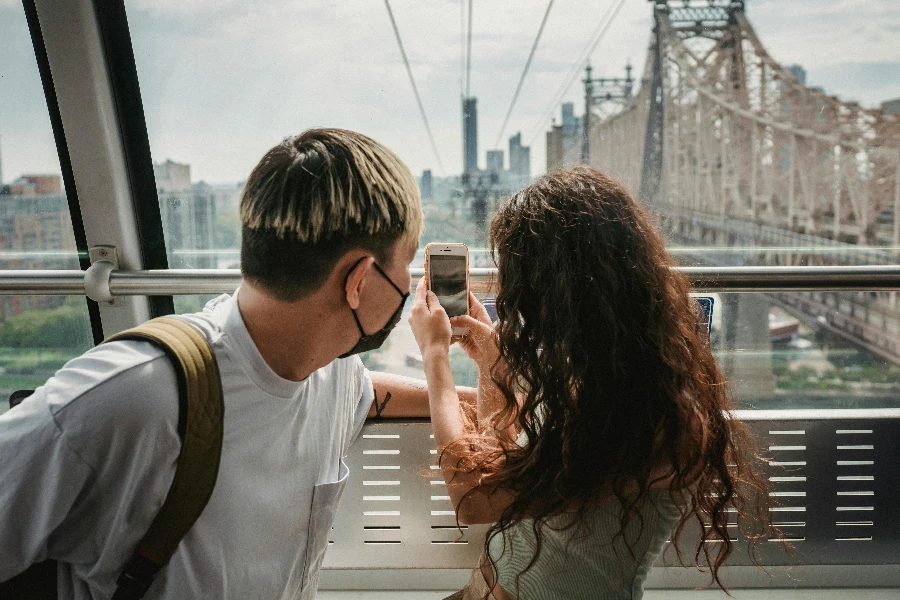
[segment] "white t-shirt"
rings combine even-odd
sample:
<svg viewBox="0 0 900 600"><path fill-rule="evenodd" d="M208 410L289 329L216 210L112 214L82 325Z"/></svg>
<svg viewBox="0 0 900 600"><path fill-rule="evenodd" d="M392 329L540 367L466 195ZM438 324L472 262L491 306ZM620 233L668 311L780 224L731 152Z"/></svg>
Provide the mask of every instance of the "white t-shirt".
<svg viewBox="0 0 900 600"><path fill-rule="evenodd" d="M349 473L342 459L362 426L373 399L372 384L359 358L337 359L299 383L282 379L267 366L247 332L235 299L226 295L211 301L202 313L182 316L203 331L216 354L224 392L224 439L217 481L207 506L149 590L146 599L233 598L314 599L318 575L338 501ZM47 558L60 560L59 597L81 600L110 599L121 570L161 506L170 487L179 450L177 386L173 367L160 350L145 342L111 342L72 360L19 406L0 416L0 582Z"/></svg>

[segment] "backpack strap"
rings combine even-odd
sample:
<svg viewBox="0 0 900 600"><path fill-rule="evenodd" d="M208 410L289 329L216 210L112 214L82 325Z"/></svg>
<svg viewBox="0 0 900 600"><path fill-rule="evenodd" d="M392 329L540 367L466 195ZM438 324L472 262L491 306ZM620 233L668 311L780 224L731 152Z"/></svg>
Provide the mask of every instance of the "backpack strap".
<svg viewBox="0 0 900 600"><path fill-rule="evenodd" d="M223 435L223 393L216 359L204 335L185 321L172 317L161 317L110 337L107 341L135 340L149 341L164 351L175 367L180 402L179 433L182 438L182 447L176 463L176 472L164 503L118 579L113 600L136 600L143 597L158 572L168 561L183 538L203 511L211 495L218 473Z"/></svg>

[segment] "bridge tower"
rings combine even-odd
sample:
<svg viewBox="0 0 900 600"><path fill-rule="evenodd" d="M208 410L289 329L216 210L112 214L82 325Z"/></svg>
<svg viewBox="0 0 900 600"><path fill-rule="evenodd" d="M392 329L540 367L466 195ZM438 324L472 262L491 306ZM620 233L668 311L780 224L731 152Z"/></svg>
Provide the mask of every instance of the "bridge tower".
<svg viewBox="0 0 900 600"><path fill-rule="evenodd" d="M590 165L590 137L588 133L593 119L603 120L627 107L632 101L634 82L632 75L632 67L630 63L626 64L626 77L622 78L592 78L592 66L588 63L585 69L585 79L582 80L585 87L585 107L583 129L582 162Z"/></svg>
<svg viewBox="0 0 900 600"><path fill-rule="evenodd" d="M668 100L666 88L670 83L665 61L667 54L666 39L675 34L684 44L693 38L704 38L716 41L716 45L707 55L708 59L712 54L716 60L727 65L729 77L727 95L745 109L748 105L743 59L742 38L739 26L738 13L743 13L744 5L743 1L727 0L706 0L703 4L686 0L648 0L654 4L654 24L649 56L649 79L645 73L645 86L648 92L648 102L640 188L641 197L648 202L659 202L664 165L666 117L665 106Z"/></svg>

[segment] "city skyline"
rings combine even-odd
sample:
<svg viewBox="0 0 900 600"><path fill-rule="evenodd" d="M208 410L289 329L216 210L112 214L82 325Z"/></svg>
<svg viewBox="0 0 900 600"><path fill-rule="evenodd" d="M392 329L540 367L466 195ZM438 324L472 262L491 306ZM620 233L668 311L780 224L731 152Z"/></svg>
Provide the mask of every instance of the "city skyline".
<svg viewBox="0 0 900 600"><path fill-rule="evenodd" d="M192 164L196 181L235 182L243 179L262 154L283 136L313 126L342 126L363 131L396 150L416 175L429 168L440 176L421 123L382 5L333 7L286 4L276 13L235 3L134 1L128 8L154 163L169 159ZM805 67L809 83L846 99L857 99L870 108L900 95L900 64L895 55L900 32L900 12L888 2L837 1L776 3L771 0L749 1L747 10L765 45L776 60ZM459 53L459 2L431 2L421 5L395 0L394 11L448 175L462 170ZM0 50L7 59L0 68L0 133L3 137L3 179L7 183L25 172L59 172L54 143L21 7L8 0L0 0ZM479 138L493 143L544 7L538 4L517 7L516 19L508 19L509 7L495 4L475 6L471 94L479 98ZM522 144L532 146L532 171L541 172L545 163L544 133L551 123L539 121L551 99L609 2L597 2L555 6L506 135L522 130ZM628 2L593 56L595 75L619 75L627 58L635 65L635 78L640 79L650 33L650 3ZM581 112L581 84L575 83L565 97ZM287 101L271 101L276 89ZM335 39L338 28L347 34Z"/></svg>

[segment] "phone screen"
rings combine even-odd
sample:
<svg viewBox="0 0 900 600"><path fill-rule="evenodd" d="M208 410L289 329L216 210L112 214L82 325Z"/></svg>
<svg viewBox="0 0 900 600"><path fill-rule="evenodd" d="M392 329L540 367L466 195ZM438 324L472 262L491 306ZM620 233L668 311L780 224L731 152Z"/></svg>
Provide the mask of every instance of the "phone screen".
<svg viewBox="0 0 900 600"><path fill-rule="evenodd" d="M708 344L710 340L712 321L712 316L714 304L714 297L696 297L695 300L697 304L698 328L698 332L703 340Z"/></svg>
<svg viewBox="0 0 900 600"><path fill-rule="evenodd" d="M443 255L431 255L429 259L430 283L430 288L437 296L441 305L450 317L467 314L468 305L467 290L466 257L462 255L447 256Z"/></svg>

